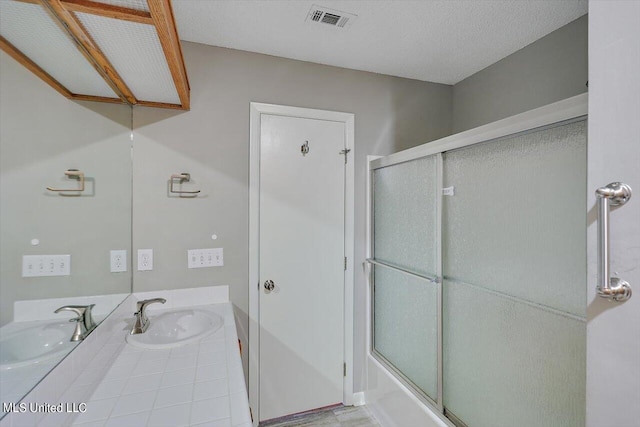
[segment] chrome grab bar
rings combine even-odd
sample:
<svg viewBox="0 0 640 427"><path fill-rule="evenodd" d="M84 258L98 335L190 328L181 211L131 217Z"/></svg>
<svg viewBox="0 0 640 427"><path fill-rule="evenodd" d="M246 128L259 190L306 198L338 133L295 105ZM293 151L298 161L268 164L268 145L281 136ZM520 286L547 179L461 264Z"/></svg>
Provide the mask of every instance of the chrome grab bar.
<svg viewBox="0 0 640 427"><path fill-rule="evenodd" d="M610 235L609 230L610 206L622 206L631 198L632 190L628 185L618 182L613 182L604 187L599 188L595 191L598 205L598 272L597 293L600 297L605 298L611 301L626 301L631 297L632 291L629 283L619 278L610 276Z"/></svg>

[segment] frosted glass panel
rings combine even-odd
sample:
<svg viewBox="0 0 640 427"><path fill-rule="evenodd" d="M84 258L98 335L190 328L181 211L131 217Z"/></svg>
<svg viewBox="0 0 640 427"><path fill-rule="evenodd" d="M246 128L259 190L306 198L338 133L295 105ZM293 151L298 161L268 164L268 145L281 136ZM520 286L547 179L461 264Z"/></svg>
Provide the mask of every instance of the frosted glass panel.
<svg viewBox="0 0 640 427"><path fill-rule="evenodd" d="M436 237L435 232L436 206L435 202L436 182L436 156L431 156L404 163L374 170L374 252L376 260L386 262L420 274L434 275L436 271L435 264Z"/></svg>
<svg viewBox="0 0 640 427"><path fill-rule="evenodd" d="M481 288L458 282L444 281L444 406L469 427L584 427L585 419L586 325L584 321L569 317L487 292Z"/></svg>
<svg viewBox="0 0 640 427"><path fill-rule="evenodd" d="M443 197L443 293L444 407L470 427L545 426L571 427L584 425L585 402L586 280L586 121L581 121L510 137L446 153L444 157L444 186L455 186L455 195Z"/></svg>
<svg viewBox="0 0 640 427"><path fill-rule="evenodd" d="M156 30L154 26L98 16L93 14L75 13L79 20L92 36L94 40L139 100L180 104L180 100Z"/></svg>
<svg viewBox="0 0 640 427"><path fill-rule="evenodd" d="M444 157L444 187L455 186L455 196L444 196L443 264L445 275L452 279L480 286L580 316L585 316L586 280L586 120L527 134L511 137L446 153Z"/></svg>
<svg viewBox="0 0 640 427"><path fill-rule="evenodd" d="M113 98L119 98L100 75L80 52L72 40L51 17L44 7L39 4L33 4L17 1L8 1L2 0L0 4L0 34L53 78L72 93Z"/></svg>
<svg viewBox="0 0 640 427"><path fill-rule="evenodd" d="M433 399L437 400L437 315L436 286L429 282L383 267L375 267L375 275L374 306L374 348L409 379Z"/></svg>

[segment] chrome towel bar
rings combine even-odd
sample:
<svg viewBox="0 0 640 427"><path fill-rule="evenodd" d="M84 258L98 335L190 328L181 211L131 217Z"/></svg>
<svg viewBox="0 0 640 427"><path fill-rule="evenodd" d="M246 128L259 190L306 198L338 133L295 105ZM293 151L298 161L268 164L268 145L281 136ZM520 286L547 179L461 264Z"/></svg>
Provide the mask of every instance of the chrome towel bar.
<svg viewBox="0 0 640 427"><path fill-rule="evenodd" d="M618 182L613 182L604 187L598 188L595 193L597 198L598 208L598 271L597 294L602 297L612 301L626 301L631 297L632 291L629 283L619 278L610 276L610 235L609 230L610 206L622 206L631 198L632 190L628 185Z"/></svg>

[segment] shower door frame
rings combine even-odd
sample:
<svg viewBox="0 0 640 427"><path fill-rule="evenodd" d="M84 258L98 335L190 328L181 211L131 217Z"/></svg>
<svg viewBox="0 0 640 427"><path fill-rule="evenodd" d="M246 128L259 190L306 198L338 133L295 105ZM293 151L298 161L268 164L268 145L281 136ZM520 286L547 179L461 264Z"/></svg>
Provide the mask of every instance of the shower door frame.
<svg viewBox="0 0 640 427"><path fill-rule="evenodd" d="M405 393L409 393L425 405L447 425L454 427L465 425L452 414L447 417L443 402L443 358L442 289L443 276L442 257L442 223L443 153L449 151L491 141L500 138L539 130L573 121L586 120L588 113L588 93L576 96L444 138L383 157L375 156L368 156L367 175L367 239L366 243L367 275L367 345L369 356L377 362L403 386ZM374 307L375 303L374 292L374 246L373 242L374 228L373 208L374 200L374 170L411 161L432 155L436 155L436 199L436 283L429 283L428 286L436 286L437 346L437 397L433 400L375 349ZM397 268L408 275L413 273ZM457 424L452 423L452 419L456 419Z"/></svg>

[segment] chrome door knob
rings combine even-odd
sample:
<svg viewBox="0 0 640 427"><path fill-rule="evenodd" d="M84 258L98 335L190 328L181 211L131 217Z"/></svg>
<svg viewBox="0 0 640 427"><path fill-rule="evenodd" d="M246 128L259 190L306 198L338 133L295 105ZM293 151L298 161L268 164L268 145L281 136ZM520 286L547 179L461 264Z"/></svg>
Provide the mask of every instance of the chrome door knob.
<svg viewBox="0 0 640 427"><path fill-rule="evenodd" d="M272 280L268 280L264 282L264 288L269 291L271 291L275 288L275 284Z"/></svg>

